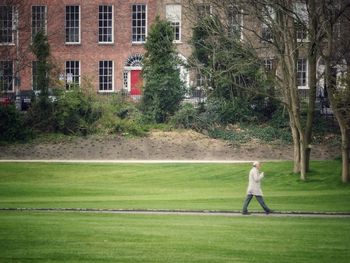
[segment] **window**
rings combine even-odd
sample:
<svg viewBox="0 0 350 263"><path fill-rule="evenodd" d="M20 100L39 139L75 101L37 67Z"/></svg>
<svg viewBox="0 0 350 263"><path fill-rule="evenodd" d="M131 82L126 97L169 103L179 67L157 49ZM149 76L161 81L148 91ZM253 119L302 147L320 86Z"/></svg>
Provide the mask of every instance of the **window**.
<svg viewBox="0 0 350 263"><path fill-rule="evenodd" d="M181 40L181 12L182 6L180 5L167 5L166 8L166 17L167 19L171 24L173 28L174 32L174 42L180 42Z"/></svg>
<svg viewBox="0 0 350 263"><path fill-rule="evenodd" d="M3 91L14 91L13 65L13 61L0 61L0 90Z"/></svg>
<svg viewBox="0 0 350 263"><path fill-rule="evenodd" d="M307 60L304 58L300 58L302 59L298 59L297 64L297 84L298 88L304 89L307 88Z"/></svg>
<svg viewBox="0 0 350 263"><path fill-rule="evenodd" d="M113 91L114 87L113 79L113 71L114 73L113 66L113 61L100 61L99 64L99 91L102 92L108 92Z"/></svg>
<svg viewBox="0 0 350 263"><path fill-rule="evenodd" d="M66 88L67 90L74 86L79 86L80 84L80 61L66 61L65 69L66 77Z"/></svg>
<svg viewBox="0 0 350 263"><path fill-rule="evenodd" d="M305 22L308 22L308 11L306 3L298 2L297 2L293 4L293 5L295 20L299 20L300 22L304 22L306 24Z"/></svg>
<svg viewBox="0 0 350 263"><path fill-rule="evenodd" d="M141 43L145 42L147 33L147 10L146 5L142 4L137 4L132 6L132 42L137 43Z"/></svg>
<svg viewBox="0 0 350 263"><path fill-rule="evenodd" d="M307 39L307 28L304 24L296 22L295 25L296 37L298 41L302 41Z"/></svg>
<svg viewBox="0 0 350 263"><path fill-rule="evenodd" d="M14 42L14 8L11 6L0 6L0 44L13 44Z"/></svg>
<svg viewBox="0 0 350 263"><path fill-rule="evenodd" d="M211 9L211 5L205 4L198 4L197 7L197 15L199 19L204 18L211 15L212 11Z"/></svg>
<svg viewBox="0 0 350 263"><path fill-rule="evenodd" d="M307 34L308 16L308 12L307 7L305 3L297 2L298 3L294 3L294 7L295 19L295 25L296 37L298 41L302 41L307 39Z"/></svg>
<svg viewBox="0 0 350 263"><path fill-rule="evenodd" d="M46 20L47 22L46 13L46 6L32 6L32 40L34 39L36 34L41 31L46 34Z"/></svg>
<svg viewBox="0 0 350 263"><path fill-rule="evenodd" d="M197 73L196 82L196 86L199 87L204 87L206 84L206 79L204 75L200 73Z"/></svg>
<svg viewBox="0 0 350 263"><path fill-rule="evenodd" d="M237 6L231 5L228 9L228 22L229 34L234 37L241 38L241 32L242 20L242 16L240 13L240 11Z"/></svg>
<svg viewBox="0 0 350 263"><path fill-rule="evenodd" d="M272 34L270 29L267 25L263 24L262 29L261 38L262 36L262 41L271 41L272 39Z"/></svg>
<svg viewBox="0 0 350 263"><path fill-rule="evenodd" d="M174 41L177 42L181 42L181 26L180 22L173 22L171 23L174 31Z"/></svg>
<svg viewBox="0 0 350 263"><path fill-rule="evenodd" d="M111 5L100 5L99 8L99 43L112 43L114 42L113 29L113 6Z"/></svg>
<svg viewBox="0 0 350 263"><path fill-rule="evenodd" d="M273 69L273 60L269 58L265 58L263 62L264 63L264 67L266 71L272 71Z"/></svg>
<svg viewBox="0 0 350 263"><path fill-rule="evenodd" d="M128 90L129 88L129 71L125 70L123 73L123 86L125 90Z"/></svg>
<svg viewBox="0 0 350 263"><path fill-rule="evenodd" d="M263 18L262 24L262 28L261 35L262 41L272 41L273 35L272 37L271 26L276 18L276 13L273 7L268 5L262 9L262 20Z"/></svg>
<svg viewBox="0 0 350 263"><path fill-rule="evenodd" d="M65 21L66 39L66 43L71 44L81 43L80 42L80 6L66 6Z"/></svg>

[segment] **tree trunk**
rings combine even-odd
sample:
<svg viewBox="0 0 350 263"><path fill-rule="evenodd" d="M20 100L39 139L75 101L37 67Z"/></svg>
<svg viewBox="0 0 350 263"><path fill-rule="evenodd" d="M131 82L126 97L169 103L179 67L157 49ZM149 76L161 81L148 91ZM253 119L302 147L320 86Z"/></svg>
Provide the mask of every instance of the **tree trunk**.
<svg viewBox="0 0 350 263"><path fill-rule="evenodd" d="M344 183L348 183L349 181L349 138L349 132L350 132L344 125L340 125L341 127L342 145L341 144L342 160L342 182Z"/></svg>
<svg viewBox="0 0 350 263"><path fill-rule="evenodd" d="M333 38L332 32L332 28L328 27L326 30L328 39L325 55L325 86L328 92L329 96L328 96L331 107L336 118L338 122L340 128L342 139L341 151L342 155L342 182L346 183L349 182L349 129L347 126L347 121L346 116L344 116L338 106L339 106L336 99L337 95L337 87L332 83L331 64L331 57L333 44L332 40Z"/></svg>
<svg viewBox="0 0 350 263"><path fill-rule="evenodd" d="M293 121L293 119L294 118L290 117L290 125L292 133L293 143L293 160L294 164L293 165L293 173L297 173L296 174L300 172L300 143L299 134L297 129ZM291 111L290 113L289 111L289 115L292 115Z"/></svg>
<svg viewBox="0 0 350 263"><path fill-rule="evenodd" d="M310 171L310 167L311 153L311 148L312 150L311 146L310 141L308 141L306 142L305 157L305 171L308 172Z"/></svg>
<svg viewBox="0 0 350 263"><path fill-rule="evenodd" d="M317 63L316 56L315 52L311 51L309 52L313 52L313 53L309 55L309 95L307 115L307 119L305 129L305 171L308 172L310 164L309 166L311 152L312 134L312 129L313 125L315 108L316 96L316 88L317 83L316 72Z"/></svg>
<svg viewBox="0 0 350 263"><path fill-rule="evenodd" d="M306 160L307 162L306 150L307 146L306 143L305 136L301 131L300 138L300 179L303 181L307 180L306 179L306 171L307 165Z"/></svg>
<svg viewBox="0 0 350 263"><path fill-rule="evenodd" d="M317 80L317 45L318 45L316 37L318 29L318 16L316 12L316 0L309 0L308 4L310 16L309 23L309 36L310 42L308 55L309 91L307 118L305 129L305 170L307 173L310 169L310 159L311 151L312 135L312 131L314 116L316 98Z"/></svg>
<svg viewBox="0 0 350 263"><path fill-rule="evenodd" d="M302 126L300 110L300 106L299 93L296 82L296 78L292 78L293 74L291 74L289 80L290 91L291 101L291 115L292 115L295 132L297 135L298 143L298 149L294 149L299 151L298 158L299 159L298 166L295 165L295 168L298 168L300 173L300 179L304 181L305 179L306 181L306 156L305 151L306 147L305 142L305 137L304 130ZM293 72L291 67L290 72ZM293 65L292 63L291 66ZM295 67L296 69L296 64Z"/></svg>

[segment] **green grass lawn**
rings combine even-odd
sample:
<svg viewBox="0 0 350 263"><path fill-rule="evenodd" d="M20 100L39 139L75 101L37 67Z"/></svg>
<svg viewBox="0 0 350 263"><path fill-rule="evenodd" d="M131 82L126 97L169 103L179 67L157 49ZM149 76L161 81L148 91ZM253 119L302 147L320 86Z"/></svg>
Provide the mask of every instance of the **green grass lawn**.
<svg viewBox="0 0 350 263"><path fill-rule="evenodd" d="M316 263L325 262L348 263L350 256L350 224L349 219L251 217L191 216L166 216L95 214L11 212L0 212L0 262L158 262L195 262L222 263L226 262L267 263L299 262Z"/></svg>
<svg viewBox="0 0 350 263"><path fill-rule="evenodd" d="M346 218L283 218L264 216L260 217L250 216L243 217L171 215L131 215L53 212L49 213L0 211L0 262L198 262L218 263L231 262L261 263L306 262L350 262L350 220ZM240 210L245 194L249 164L85 164L4 163L0 163L0 208L18 207L23 208L84 208L145 209ZM350 186L340 183L340 163L336 161L312 162L312 171L307 182L300 182L297 176L290 173L292 166L291 162L268 163L263 166L266 176L263 185L267 203L275 210L320 211L335 211L350 212ZM261 210L254 200L250 210Z"/></svg>
<svg viewBox="0 0 350 263"><path fill-rule="evenodd" d="M250 168L250 164L57 164L29 163L0 163L0 208L97 208L120 209L147 209L240 210L244 199L247 185L247 175ZM307 182L299 181L298 176L291 173L292 167L292 162L270 163L264 164L262 169L266 176L263 183L263 189L267 203L272 209L280 211L329 211L350 212L350 185L343 185L340 181L340 173L341 165L339 161L312 162L312 171ZM251 205L250 210L261 210L254 199Z"/></svg>

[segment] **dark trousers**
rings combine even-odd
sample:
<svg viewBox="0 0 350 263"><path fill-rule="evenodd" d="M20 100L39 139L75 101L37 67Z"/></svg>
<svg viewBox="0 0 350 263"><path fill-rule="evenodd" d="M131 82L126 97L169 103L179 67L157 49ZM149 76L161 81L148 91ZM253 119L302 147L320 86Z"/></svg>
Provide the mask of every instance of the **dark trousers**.
<svg viewBox="0 0 350 263"><path fill-rule="evenodd" d="M264 210L265 212L269 212L271 211L265 203L263 198L264 197L260 196L255 195L255 197L261 206ZM243 213L247 213L248 212L248 208L249 204L252 199L254 195L250 194L248 194L244 202L243 209Z"/></svg>

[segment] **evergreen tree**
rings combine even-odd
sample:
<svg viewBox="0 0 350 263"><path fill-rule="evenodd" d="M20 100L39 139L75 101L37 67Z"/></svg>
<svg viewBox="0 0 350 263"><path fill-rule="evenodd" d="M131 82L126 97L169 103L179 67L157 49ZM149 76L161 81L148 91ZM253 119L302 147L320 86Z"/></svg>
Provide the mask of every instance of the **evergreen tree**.
<svg viewBox="0 0 350 263"><path fill-rule="evenodd" d="M143 94L142 107L144 113L151 117L151 120L160 123L165 122L179 107L185 92L185 87L180 77L180 61L173 42L173 29L168 21L160 20L158 16L150 30L145 46L146 51L143 69L143 75L145 82Z"/></svg>
<svg viewBox="0 0 350 263"><path fill-rule="evenodd" d="M29 115L33 115L32 118L32 125L37 129L44 131L52 129L51 125L53 117L53 104L49 97L49 86L50 78L49 80L51 66L49 60L50 53L50 49L47 37L45 33L40 30L35 36L33 42L31 46L32 51L37 59L37 67L36 72L37 76L36 83L39 90L40 90L39 99L34 101Z"/></svg>
<svg viewBox="0 0 350 263"><path fill-rule="evenodd" d="M35 35L32 46L32 50L35 55L37 58L37 86L39 87L40 91L40 96L43 97L47 97L48 95L49 81L49 68L50 70L48 59L50 54L50 50L47 37L42 31L40 31Z"/></svg>

